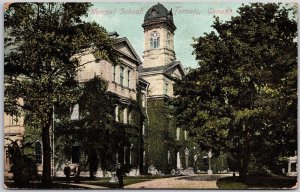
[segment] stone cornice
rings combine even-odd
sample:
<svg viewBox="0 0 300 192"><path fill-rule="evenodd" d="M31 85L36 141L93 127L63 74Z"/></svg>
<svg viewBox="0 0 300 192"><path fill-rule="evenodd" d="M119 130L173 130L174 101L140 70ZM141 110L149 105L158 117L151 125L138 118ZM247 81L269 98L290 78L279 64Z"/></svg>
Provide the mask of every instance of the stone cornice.
<svg viewBox="0 0 300 192"><path fill-rule="evenodd" d="M144 27L144 32L148 30L154 29L160 27L161 27L165 28L169 30L173 33L176 29L176 25L175 27L174 23L173 23L168 20L157 19L153 20L145 21L142 25L143 29Z"/></svg>

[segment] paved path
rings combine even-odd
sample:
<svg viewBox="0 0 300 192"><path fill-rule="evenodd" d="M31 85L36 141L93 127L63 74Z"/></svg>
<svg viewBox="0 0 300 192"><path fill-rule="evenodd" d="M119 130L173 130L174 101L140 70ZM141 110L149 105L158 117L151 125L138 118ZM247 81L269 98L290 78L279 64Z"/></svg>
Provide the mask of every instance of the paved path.
<svg viewBox="0 0 300 192"><path fill-rule="evenodd" d="M124 187L128 189L133 188L146 188L153 189L157 188L164 189L170 189L174 188L179 189L218 189L217 184L216 186L216 181L218 178L228 176L228 175L223 174L217 175L213 175L201 174L199 175L185 176L168 178L158 179L153 180L135 184L129 185Z"/></svg>
<svg viewBox="0 0 300 192"><path fill-rule="evenodd" d="M79 183L69 183L65 185L69 185L81 187L91 189L107 189L107 187L100 186L87 184ZM62 183L60 184L64 184L66 183Z"/></svg>

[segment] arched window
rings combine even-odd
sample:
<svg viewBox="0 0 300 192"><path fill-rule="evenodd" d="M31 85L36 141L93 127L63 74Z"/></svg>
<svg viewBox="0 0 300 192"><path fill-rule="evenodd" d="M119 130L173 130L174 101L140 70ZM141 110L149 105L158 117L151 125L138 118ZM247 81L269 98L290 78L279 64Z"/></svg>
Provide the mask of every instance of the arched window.
<svg viewBox="0 0 300 192"><path fill-rule="evenodd" d="M40 141L37 141L35 145L35 160L37 164L42 164L42 145Z"/></svg>
<svg viewBox="0 0 300 192"><path fill-rule="evenodd" d="M159 40L160 41L159 33L155 31L152 33L151 32L150 39L150 47L153 49L159 48L160 44Z"/></svg>

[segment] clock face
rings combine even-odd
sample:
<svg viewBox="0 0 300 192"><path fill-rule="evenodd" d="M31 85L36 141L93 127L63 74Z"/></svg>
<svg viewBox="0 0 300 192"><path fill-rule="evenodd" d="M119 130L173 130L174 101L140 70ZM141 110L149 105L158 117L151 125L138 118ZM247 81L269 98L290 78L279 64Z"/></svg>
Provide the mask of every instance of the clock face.
<svg viewBox="0 0 300 192"><path fill-rule="evenodd" d="M152 37L158 37L159 36L158 32L154 32L152 35Z"/></svg>

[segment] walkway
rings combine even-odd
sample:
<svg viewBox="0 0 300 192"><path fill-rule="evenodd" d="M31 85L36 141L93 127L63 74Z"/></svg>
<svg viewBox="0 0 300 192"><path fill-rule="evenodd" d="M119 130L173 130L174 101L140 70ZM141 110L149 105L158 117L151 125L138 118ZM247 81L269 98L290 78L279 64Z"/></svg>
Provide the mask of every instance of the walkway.
<svg viewBox="0 0 300 192"><path fill-rule="evenodd" d="M88 189L107 189L107 187L100 186L87 184L79 183L71 183L65 184L67 183L60 183L62 184L76 186Z"/></svg>
<svg viewBox="0 0 300 192"><path fill-rule="evenodd" d="M158 179L153 180L135 184L129 185L124 187L128 189L133 188L137 189L138 188L161 189L170 189L174 188L179 189L218 189L216 182L217 179L222 177L229 176L225 174L208 175L206 174L200 174L202 175L185 176L168 178Z"/></svg>

